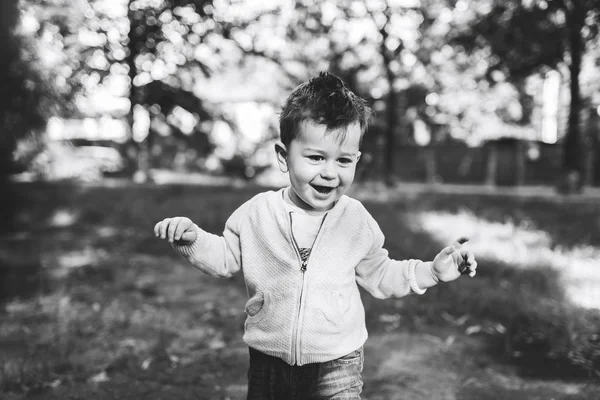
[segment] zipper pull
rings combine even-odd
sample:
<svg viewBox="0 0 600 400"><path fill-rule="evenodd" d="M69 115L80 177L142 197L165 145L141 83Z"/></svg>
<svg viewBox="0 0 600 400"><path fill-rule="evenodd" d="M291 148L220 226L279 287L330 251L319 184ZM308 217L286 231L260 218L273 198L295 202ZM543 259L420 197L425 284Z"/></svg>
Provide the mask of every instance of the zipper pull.
<svg viewBox="0 0 600 400"><path fill-rule="evenodd" d="M302 261L301 266L301 271L304 272L307 270L307 261Z"/></svg>

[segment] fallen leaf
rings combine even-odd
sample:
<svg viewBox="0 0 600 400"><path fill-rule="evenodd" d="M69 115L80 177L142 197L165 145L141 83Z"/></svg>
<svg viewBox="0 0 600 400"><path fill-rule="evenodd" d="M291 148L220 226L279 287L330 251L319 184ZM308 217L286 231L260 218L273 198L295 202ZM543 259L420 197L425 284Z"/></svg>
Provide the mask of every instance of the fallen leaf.
<svg viewBox="0 0 600 400"><path fill-rule="evenodd" d="M398 322L401 318L401 316L397 314L382 314L379 316L379 320L380 322L389 323Z"/></svg>
<svg viewBox="0 0 600 400"><path fill-rule="evenodd" d="M62 381L59 379L57 379L51 382L46 384L47 387L55 388L61 385Z"/></svg>
<svg viewBox="0 0 600 400"><path fill-rule="evenodd" d="M103 371L99 373L90 378L89 381L94 383L98 383L105 382L109 381L109 378L106 372L107 371Z"/></svg>
<svg viewBox="0 0 600 400"><path fill-rule="evenodd" d="M506 328L501 324L496 324L495 327L496 331L501 334L504 334L506 332Z"/></svg>
<svg viewBox="0 0 600 400"><path fill-rule="evenodd" d="M482 327L479 325L472 325L474 326L469 326L465 331L466 334L469 335L473 334L478 333L482 330Z"/></svg>
<svg viewBox="0 0 600 400"><path fill-rule="evenodd" d="M142 362L141 367L143 370L147 370L149 367L152 361L152 358L147 358Z"/></svg>

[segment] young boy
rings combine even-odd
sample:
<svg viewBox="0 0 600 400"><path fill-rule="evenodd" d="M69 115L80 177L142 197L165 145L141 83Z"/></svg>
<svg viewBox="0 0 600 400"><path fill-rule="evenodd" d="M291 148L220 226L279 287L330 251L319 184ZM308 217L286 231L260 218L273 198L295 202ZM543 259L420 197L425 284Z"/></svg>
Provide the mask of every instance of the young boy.
<svg viewBox="0 0 600 400"><path fill-rule="evenodd" d="M370 116L370 109L334 75L323 73L295 89L288 98L280 116L280 141L274 146L281 172L289 173L290 187L258 194L238 208L228 219L222 236L206 233L186 217L168 218L157 223L154 229L156 236L170 241L175 249L193 265L213 276L228 277L242 269L248 293L244 338L250 349L248 399L359 399L362 388L363 346L367 338L364 307L361 301L358 285L377 298L401 297L412 293L423 294L429 286L458 279L465 264L465 272L474 277L477 265L472 253L460 248L465 239L443 249L431 262L390 259L384 247L384 236L377 223L360 202L345 195L353 181L360 154L359 147Z"/></svg>

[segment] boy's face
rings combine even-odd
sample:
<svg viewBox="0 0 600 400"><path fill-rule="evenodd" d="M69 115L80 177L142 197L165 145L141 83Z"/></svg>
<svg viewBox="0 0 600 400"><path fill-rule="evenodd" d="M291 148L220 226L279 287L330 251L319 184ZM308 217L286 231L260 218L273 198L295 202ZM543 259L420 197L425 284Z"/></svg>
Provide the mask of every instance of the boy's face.
<svg viewBox="0 0 600 400"><path fill-rule="evenodd" d="M298 136L286 147L280 143L276 146L280 168L284 172L288 171L292 189L289 194L293 202L301 208L314 211L325 211L331 209L336 202L350 187L354 179L356 166L360 156L359 148L361 136L361 130L359 124L353 124L343 129L347 130L344 141L340 137L342 132L338 131L326 132L326 126L307 120L300 125Z"/></svg>

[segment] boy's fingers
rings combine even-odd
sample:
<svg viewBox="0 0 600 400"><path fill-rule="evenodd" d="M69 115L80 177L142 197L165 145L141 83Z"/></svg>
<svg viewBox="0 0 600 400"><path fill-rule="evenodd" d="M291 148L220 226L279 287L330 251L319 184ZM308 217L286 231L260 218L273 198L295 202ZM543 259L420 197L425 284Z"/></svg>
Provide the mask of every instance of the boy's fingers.
<svg viewBox="0 0 600 400"><path fill-rule="evenodd" d="M469 265L464 258L461 257L458 261L458 272L461 274L468 274L470 271Z"/></svg>
<svg viewBox="0 0 600 400"><path fill-rule="evenodd" d="M455 251L455 247L453 246L449 246L445 248L442 251L443 254L450 255Z"/></svg>
<svg viewBox="0 0 600 400"><path fill-rule="evenodd" d="M478 265L476 261L473 261L469 263L469 268L471 271L475 271L477 269L477 265Z"/></svg>
<svg viewBox="0 0 600 400"><path fill-rule="evenodd" d="M180 240L185 232L188 230L190 225L187 220L182 219L177 226L174 237L174 240Z"/></svg>
<svg viewBox="0 0 600 400"><path fill-rule="evenodd" d="M181 236L180 240L183 240L189 242L193 241L195 238L195 232L185 231Z"/></svg>
<svg viewBox="0 0 600 400"><path fill-rule="evenodd" d="M459 272L461 272L461 274L467 274L471 277L475 277L477 267L477 263L474 259L474 257L471 253L468 257L465 257L465 261L459 268Z"/></svg>
<svg viewBox="0 0 600 400"><path fill-rule="evenodd" d="M165 239L166 237L167 229L171 221L171 218L165 218L162 222L158 223L160 224L159 229L159 234L162 239Z"/></svg>
<svg viewBox="0 0 600 400"><path fill-rule="evenodd" d="M461 251L460 253L465 263L469 265L476 263L474 254L472 252L468 251Z"/></svg>
<svg viewBox="0 0 600 400"><path fill-rule="evenodd" d="M462 257L465 261L466 262L470 262L474 260L474 256L472 252L465 249L460 249L459 252Z"/></svg>
<svg viewBox="0 0 600 400"><path fill-rule="evenodd" d="M469 253L466 255L467 261L470 264L476 264L475 257L473 253Z"/></svg>
<svg viewBox="0 0 600 400"><path fill-rule="evenodd" d="M455 244L456 247L460 249L462 245L468 241L469 241L469 238L464 236L459 238L458 238Z"/></svg>
<svg viewBox="0 0 600 400"><path fill-rule="evenodd" d="M173 242L178 225L180 224L182 219L180 218L174 218L169 225L168 230L168 241Z"/></svg>
<svg viewBox="0 0 600 400"><path fill-rule="evenodd" d="M185 217L173 217L171 218L166 218L163 220L158 222L154 227L154 232L156 236L163 239L167 239L172 242L184 238L184 234L194 225L192 221ZM195 237L193 236L194 232L192 232L192 241Z"/></svg>
<svg viewBox="0 0 600 400"><path fill-rule="evenodd" d="M183 227L184 223L180 221L174 230L173 239L175 241L179 240L182 234L185 230Z"/></svg>

